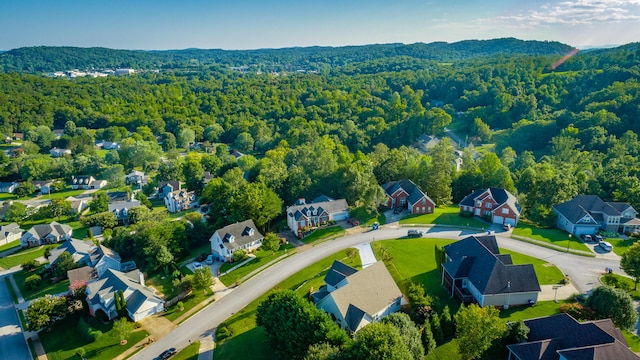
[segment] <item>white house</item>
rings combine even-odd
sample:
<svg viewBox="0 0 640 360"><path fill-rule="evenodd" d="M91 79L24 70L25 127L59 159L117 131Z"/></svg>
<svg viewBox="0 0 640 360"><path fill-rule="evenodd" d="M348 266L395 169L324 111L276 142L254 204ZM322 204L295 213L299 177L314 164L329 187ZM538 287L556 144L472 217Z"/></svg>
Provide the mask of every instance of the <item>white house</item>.
<svg viewBox="0 0 640 360"><path fill-rule="evenodd" d="M71 150L67 149L60 149L53 147L55 148L50 149L50 155L55 158L61 157L65 155L70 155L72 154Z"/></svg>
<svg viewBox="0 0 640 360"><path fill-rule="evenodd" d="M238 223L232 224L217 230L210 239L212 254L218 259L224 261L232 261L233 252L239 249L243 249L250 252L261 246L264 236L257 230L253 221L251 219Z"/></svg>
<svg viewBox="0 0 640 360"><path fill-rule="evenodd" d="M145 286L143 273L137 270L126 273L111 269L107 269L97 280L88 283L86 290L87 296L87 302L90 314L94 317L97 311L103 311L109 319L117 318L117 313L114 296L117 291L122 291L126 304L127 315L134 321L138 321L152 315L164 310L164 300L155 294L153 290Z"/></svg>
<svg viewBox="0 0 640 360"><path fill-rule="evenodd" d="M0 193L13 193L19 185L17 182L0 182Z"/></svg>
<svg viewBox="0 0 640 360"><path fill-rule="evenodd" d="M171 213L177 212L197 207L198 204L196 195L194 191L180 190L176 190L166 194L164 199L167 210Z"/></svg>
<svg viewBox="0 0 640 360"><path fill-rule="evenodd" d="M86 190L93 189L101 189L107 185L107 180L97 180L92 176L81 175L79 176L72 176L71 185L72 189L82 189Z"/></svg>
<svg viewBox="0 0 640 360"><path fill-rule="evenodd" d="M294 234L301 237L301 230L312 228L327 224L330 221L334 221L347 220L349 213L348 205L345 199L341 199L335 200L326 196L322 196L313 200L312 202L307 204L304 198L300 198L294 205L286 208L287 220L287 224Z"/></svg>
<svg viewBox="0 0 640 360"><path fill-rule="evenodd" d="M9 223L11 224L4 225L0 227L0 245L4 245L9 243L20 239L24 231L17 223Z"/></svg>
<svg viewBox="0 0 640 360"><path fill-rule="evenodd" d="M53 181L51 180L35 181L35 179L32 183L40 193L41 194L50 194L52 190Z"/></svg>
<svg viewBox="0 0 640 360"><path fill-rule="evenodd" d="M119 225L129 225L129 212L133 207L137 207L141 205L140 200L131 199L128 201L124 201L112 203L108 203L108 211L113 212L115 215Z"/></svg>
<svg viewBox="0 0 640 360"><path fill-rule="evenodd" d="M22 246L24 247L39 246L43 244L56 243L70 239L72 234L72 228L65 224L61 224L55 221L48 224L37 224L23 234L20 240Z"/></svg>
<svg viewBox="0 0 640 360"><path fill-rule="evenodd" d="M312 294L316 306L329 314L335 323L353 334L368 324L400 310L404 296L389 273L383 262L377 262L359 271L341 262L336 260L325 277L325 287Z"/></svg>

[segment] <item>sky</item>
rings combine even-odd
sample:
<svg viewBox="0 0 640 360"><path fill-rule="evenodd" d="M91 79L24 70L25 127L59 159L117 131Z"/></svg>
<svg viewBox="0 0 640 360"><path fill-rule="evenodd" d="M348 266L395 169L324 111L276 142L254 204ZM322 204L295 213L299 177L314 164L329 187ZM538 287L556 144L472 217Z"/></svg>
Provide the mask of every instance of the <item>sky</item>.
<svg viewBox="0 0 640 360"><path fill-rule="evenodd" d="M507 0L323 0L319 1L291 0L108 0L0 0L0 49L7 50L20 47L45 45L154 50L195 48L250 49L304 46L339 46L381 43L452 42L464 40L512 37L525 40L544 40L557 41L580 48L618 45L640 41L640 0L527 0L523 1Z"/></svg>

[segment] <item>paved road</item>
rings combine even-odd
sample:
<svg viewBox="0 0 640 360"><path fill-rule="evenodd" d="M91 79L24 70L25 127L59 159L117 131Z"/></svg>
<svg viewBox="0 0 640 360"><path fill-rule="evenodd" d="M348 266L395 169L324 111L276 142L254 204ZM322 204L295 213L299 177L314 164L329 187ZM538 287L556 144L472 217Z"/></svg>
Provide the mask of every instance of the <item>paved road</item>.
<svg viewBox="0 0 640 360"><path fill-rule="evenodd" d="M152 359L166 349L174 347L180 350L188 345L188 340L195 340L217 326L279 283L297 272L338 251L364 243L368 243L375 240L398 238L406 235L406 228L390 225L374 231L351 235L322 243L296 255L291 256L256 275L217 301L208 306L175 329L172 333L160 339L131 358L136 359ZM620 274L618 261L584 257L563 253L497 235L499 246L531 256L543 259L554 264L571 277L572 282L579 291L589 291L597 282L597 275L608 266L613 267ZM463 231L438 228L425 228L425 236L454 239L461 239L476 232L463 230Z"/></svg>
<svg viewBox="0 0 640 360"><path fill-rule="evenodd" d="M14 307L13 301L4 277L0 277L0 357L4 359L21 360L31 360L31 355L27 345L20 325L20 321Z"/></svg>

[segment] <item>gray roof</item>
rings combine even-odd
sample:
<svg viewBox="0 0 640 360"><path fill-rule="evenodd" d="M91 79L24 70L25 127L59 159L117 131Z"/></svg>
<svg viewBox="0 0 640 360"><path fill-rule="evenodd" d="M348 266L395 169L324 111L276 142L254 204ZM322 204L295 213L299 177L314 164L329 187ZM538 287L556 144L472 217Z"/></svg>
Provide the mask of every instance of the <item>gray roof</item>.
<svg viewBox="0 0 640 360"><path fill-rule="evenodd" d="M111 203L108 204L108 211L113 212L115 213L117 217L119 217L123 216L123 210L127 209L127 211L134 207L137 207L141 205L139 200L131 200L127 201L123 201L119 202Z"/></svg>
<svg viewBox="0 0 640 360"><path fill-rule="evenodd" d="M354 268L341 262L338 260L334 260L333 264L327 273L324 279L325 283L334 287L348 276L350 276L358 271Z"/></svg>
<svg viewBox="0 0 640 360"><path fill-rule="evenodd" d="M512 265L511 257L507 254L500 255L494 235L478 237L472 236L443 247L446 253L453 261L442 264L444 268L453 278L467 278L482 295L540 291L539 283L532 264Z"/></svg>
<svg viewBox="0 0 640 360"><path fill-rule="evenodd" d="M47 235L51 234L57 237L67 234L73 230L69 225L63 224L54 221L49 224L41 224L35 225L29 230L27 232L40 239L44 239Z"/></svg>
<svg viewBox="0 0 640 360"><path fill-rule="evenodd" d="M435 204L435 202L428 196L411 180L407 179L396 181L391 181L384 184L382 186L386 194L390 196L394 193L399 189L404 190L408 195L409 193L408 202L411 204L417 203L421 199L424 197L432 203Z"/></svg>
<svg viewBox="0 0 640 360"><path fill-rule="evenodd" d="M217 230L216 232L222 241L225 247L230 250L234 250L252 242L263 239L264 237L256 228L254 221L250 219L238 223L232 224Z"/></svg>
<svg viewBox="0 0 640 360"><path fill-rule="evenodd" d="M160 181L158 184L158 188L159 190L163 188L164 186L169 185L172 187L173 191L177 190L181 188L181 182L179 181Z"/></svg>
<svg viewBox="0 0 640 360"><path fill-rule="evenodd" d="M67 275L71 284L77 281L83 281L87 283L97 278L97 273L92 267L88 266L78 268L67 271Z"/></svg>
<svg viewBox="0 0 640 360"><path fill-rule="evenodd" d="M24 230L20 228L20 225L16 223L11 223L6 225L0 226L0 240L4 240L8 237L13 234L20 234L25 231Z"/></svg>
<svg viewBox="0 0 640 360"><path fill-rule="evenodd" d="M52 264L54 264L62 253L65 252L69 253L72 257L74 261L79 262L86 262L89 266L92 259L92 255L97 255L98 248L90 241L86 241L75 239L69 239L64 242L58 247L50 251L50 256L48 260Z"/></svg>
<svg viewBox="0 0 640 360"><path fill-rule="evenodd" d="M588 214L596 221L603 221L603 214L610 216L622 216L622 212L632 207L628 203L612 202L606 202L595 195L578 195L571 200L555 205L554 209L572 223L576 223Z"/></svg>
<svg viewBox="0 0 640 360"><path fill-rule="evenodd" d="M318 198L323 200L326 198L330 200L326 201L314 202L307 204L294 205L287 208L287 214L289 217L293 217L297 220L303 217L320 216L324 212L331 214L348 211L348 205L345 199L334 200L327 197Z"/></svg>
<svg viewBox="0 0 640 360"><path fill-rule="evenodd" d="M491 188L485 189L475 190L470 194L463 198L459 205L464 206L469 206L474 207L476 198L485 193L488 192L491 197L498 205L494 209L506 203L518 216L521 213L522 209L516 197L506 190L502 188Z"/></svg>
<svg viewBox="0 0 640 360"><path fill-rule="evenodd" d="M561 314L534 319L525 320L525 324L530 330L526 343L514 344L507 347L522 360L554 360L559 359L559 352L568 359L639 359L636 355L628 349L628 345L620 330L608 319L580 323L568 314Z"/></svg>
<svg viewBox="0 0 640 360"><path fill-rule="evenodd" d="M77 176L72 176L72 185L88 185L96 179L91 176L85 175L79 175Z"/></svg>
<svg viewBox="0 0 640 360"><path fill-rule="evenodd" d="M99 300L99 295L107 299L113 297L115 292L120 290L124 292L128 289L131 290L131 294L126 298L127 308L131 313L135 313L140 306L148 299L164 302L164 300L154 294L153 290L139 283L138 270L136 270L126 273L111 269L107 269L105 273L97 280L88 284L87 287L88 294L87 301L90 303L97 303Z"/></svg>
<svg viewBox="0 0 640 360"><path fill-rule="evenodd" d="M371 316L386 308L398 299L403 296L402 293L387 270L383 262L377 262L370 266L354 273L347 277L347 284L333 291L330 294L343 317L351 324L360 324L359 319L361 320L365 313ZM351 328L353 332L357 328Z"/></svg>

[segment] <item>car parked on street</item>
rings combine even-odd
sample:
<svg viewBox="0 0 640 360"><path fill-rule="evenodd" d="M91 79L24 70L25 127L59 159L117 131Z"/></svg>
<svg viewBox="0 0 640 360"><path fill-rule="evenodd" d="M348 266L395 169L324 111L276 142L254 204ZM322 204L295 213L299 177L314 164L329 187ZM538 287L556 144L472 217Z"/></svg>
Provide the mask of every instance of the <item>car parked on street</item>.
<svg viewBox="0 0 640 360"><path fill-rule="evenodd" d="M378 222L374 222L372 225L372 230L377 230L379 228L379 224Z"/></svg>
<svg viewBox="0 0 640 360"><path fill-rule="evenodd" d="M169 358L177 353L177 351L175 348L171 348L164 351L153 360L164 360Z"/></svg>
<svg viewBox="0 0 640 360"><path fill-rule="evenodd" d="M409 231L408 229L407 236L410 237L421 237L423 236L423 232L419 230L411 229Z"/></svg>

